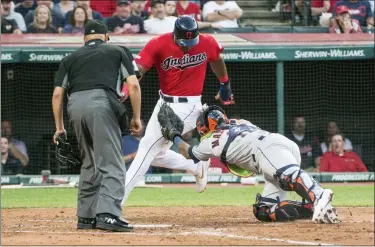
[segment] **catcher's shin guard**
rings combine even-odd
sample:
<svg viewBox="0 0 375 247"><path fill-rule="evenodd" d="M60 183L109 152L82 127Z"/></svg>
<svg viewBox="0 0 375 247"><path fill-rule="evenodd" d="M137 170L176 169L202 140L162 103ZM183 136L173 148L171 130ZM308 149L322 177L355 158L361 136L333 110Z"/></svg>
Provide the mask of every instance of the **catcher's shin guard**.
<svg viewBox="0 0 375 247"><path fill-rule="evenodd" d="M286 191L294 191L304 199L310 203L314 203L316 196L321 194L323 192L323 188L308 174L302 170L299 166L295 165L289 165L284 167L277 170L274 178L279 181L280 188Z"/></svg>
<svg viewBox="0 0 375 247"><path fill-rule="evenodd" d="M292 221L300 219L310 219L313 215L312 204L310 203L291 201L286 200L284 201L275 200L275 199L261 197L261 195L257 193L257 202L253 206L253 212L256 218L261 221L268 222L279 222ZM275 203L274 205L270 206L266 204L266 202L271 203Z"/></svg>

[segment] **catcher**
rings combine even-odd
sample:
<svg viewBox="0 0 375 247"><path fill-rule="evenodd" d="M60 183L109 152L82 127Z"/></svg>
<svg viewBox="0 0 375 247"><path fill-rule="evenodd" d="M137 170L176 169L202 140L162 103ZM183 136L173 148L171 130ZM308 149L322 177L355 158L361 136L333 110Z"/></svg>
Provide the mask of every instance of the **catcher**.
<svg viewBox="0 0 375 247"><path fill-rule="evenodd" d="M199 145L192 147L182 140L180 131L176 129L175 124L179 116L173 116L173 111L168 119L164 118L159 118L164 138L171 140L178 146L181 154L197 162L201 160L207 160L212 157L220 157L222 163L224 163L233 174L243 177L251 176L255 173L263 174L265 181L265 186L262 194L257 195L256 202L253 206L253 212L256 218L261 221L289 221L308 218L317 223L339 223L338 217L331 203L334 194L332 190L323 188L308 174L300 168L300 155L298 146L293 142L282 135L265 131L245 120L229 120L223 109L217 106L210 106L204 110L197 120L197 129L202 139ZM288 191L294 191L303 198L302 202L284 200Z"/></svg>

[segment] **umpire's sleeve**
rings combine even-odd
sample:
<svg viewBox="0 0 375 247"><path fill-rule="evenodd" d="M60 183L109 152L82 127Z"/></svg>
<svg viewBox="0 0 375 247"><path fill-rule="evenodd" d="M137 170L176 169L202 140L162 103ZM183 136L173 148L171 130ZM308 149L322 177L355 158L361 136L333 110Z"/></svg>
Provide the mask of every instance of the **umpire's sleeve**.
<svg viewBox="0 0 375 247"><path fill-rule="evenodd" d="M133 58L128 55L124 50L125 49L120 49L121 51L121 66L120 70L122 74L122 76L125 80L128 76L135 75L136 75L135 72L134 67L132 62L133 60Z"/></svg>
<svg viewBox="0 0 375 247"><path fill-rule="evenodd" d="M55 77L54 83L54 87L62 87L66 89L67 89L69 84L68 77L68 71L66 67L65 60L66 59L63 59L60 64L57 74Z"/></svg>
<svg viewBox="0 0 375 247"><path fill-rule="evenodd" d="M123 46L120 46L131 61L135 74L139 80L140 77L141 79L141 73L140 73L137 65L134 59L132 54L129 49Z"/></svg>

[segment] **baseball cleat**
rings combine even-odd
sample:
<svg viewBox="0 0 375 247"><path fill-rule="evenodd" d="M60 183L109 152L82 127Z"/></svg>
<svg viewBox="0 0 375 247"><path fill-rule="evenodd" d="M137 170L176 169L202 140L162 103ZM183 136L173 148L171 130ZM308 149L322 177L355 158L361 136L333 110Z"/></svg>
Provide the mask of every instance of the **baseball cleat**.
<svg viewBox="0 0 375 247"><path fill-rule="evenodd" d="M120 217L115 216L110 214L98 214L97 216L96 229L111 231L116 232L129 232L133 230L133 225L129 224L127 221Z"/></svg>
<svg viewBox="0 0 375 247"><path fill-rule="evenodd" d="M78 217L77 229L95 229L96 227L96 218L88 218Z"/></svg>
<svg viewBox="0 0 375 247"><path fill-rule="evenodd" d="M336 209L332 207L331 203L333 199L334 194L332 190L328 189L324 189L323 192L314 204L314 211L312 219L313 222L318 223L334 224L339 222L338 216L336 212Z"/></svg>
<svg viewBox="0 0 375 247"><path fill-rule="evenodd" d="M196 191L199 193L201 193L205 191L207 184L208 176L208 169L210 165L210 159L207 161L200 161L198 165L200 166L198 169L200 172L195 175L196 181Z"/></svg>

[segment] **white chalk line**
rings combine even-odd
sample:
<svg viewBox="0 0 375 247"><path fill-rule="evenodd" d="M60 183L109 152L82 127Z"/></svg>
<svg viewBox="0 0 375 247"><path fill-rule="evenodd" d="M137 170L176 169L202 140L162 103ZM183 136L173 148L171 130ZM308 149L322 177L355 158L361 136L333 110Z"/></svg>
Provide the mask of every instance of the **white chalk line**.
<svg viewBox="0 0 375 247"><path fill-rule="evenodd" d="M266 223L258 222L260 223L252 222L247 223L245 224L252 225L260 225L265 226L286 225L294 225L297 223L313 223L312 221L306 220L297 220L299 221L287 222L282 222ZM34 219L29 219L28 222L50 222L71 223L75 223L78 221L74 220L56 220L42 219L38 220ZM162 225L139 225L138 226L139 227L146 227L144 228L151 227L164 227L181 226L179 225L164 225L160 224ZM355 220L349 221L345 221L344 219L343 223L374 223L374 221L369 220L367 221ZM239 218L236 220L250 220L250 218ZM230 218L228 219L234 220L237 218ZM25 221L21 219L17 221ZM134 225L135 226L137 226L138 225Z"/></svg>
<svg viewBox="0 0 375 247"><path fill-rule="evenodd" d="M174 236L201 235L223 237L228 238L239 239L252 240L274 242L280 242L292 244L304 245L308 245L333 246L337 244L315 242L299 241L284 239L253 236L245 236L219 232L209 231L196 231L192 232L170 233L148 233L126 232L105 232L83 231L70 232L60 231L61 232L55 231L45 231L41 232L29 230L18 230L16 231L2 231L2 233L32 233L55 234L59 234L64 235L62 234L83 235L81 234L88 235L123 235L146 236Z"/></svg>

